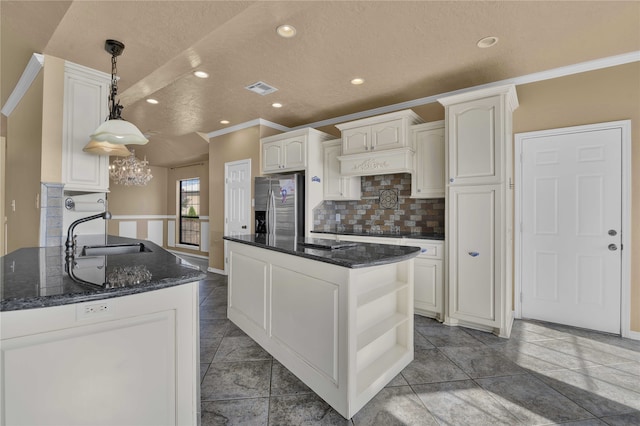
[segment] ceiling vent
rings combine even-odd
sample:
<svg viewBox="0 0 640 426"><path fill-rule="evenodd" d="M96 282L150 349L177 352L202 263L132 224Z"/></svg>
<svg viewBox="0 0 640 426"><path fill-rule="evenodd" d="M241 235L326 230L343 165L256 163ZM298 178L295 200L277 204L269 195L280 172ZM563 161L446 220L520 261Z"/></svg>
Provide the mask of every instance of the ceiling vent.
<svg viewBox="0 0 640 426"><path fill-rule="evenodd" d="M258 94L263 95L263 96L274 92L278 90L278 89L265 83L261 81L257 82L245 87L247 89Z"/></svg>

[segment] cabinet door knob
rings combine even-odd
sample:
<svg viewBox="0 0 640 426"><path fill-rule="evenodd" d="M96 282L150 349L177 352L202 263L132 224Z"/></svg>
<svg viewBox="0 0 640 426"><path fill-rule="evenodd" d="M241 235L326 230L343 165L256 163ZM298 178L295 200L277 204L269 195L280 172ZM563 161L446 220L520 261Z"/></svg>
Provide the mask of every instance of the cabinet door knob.
<svg viewBox="0 0 640 426"><path fill-rule="evenodd" d="M450 178L449 180L451 184L452 183L454 182L454 178Z"/></svg>
<svg viewBox="0 0 640 426"><path fill-rule="evenodd" d="M612 236L616 236L617 234L617 233L614 229L610 229L608 232L608 235Z"/></svg>
<svg viewBox="0 0 640 426"><path fill-rule="evenodd" d="M468 252L468 253L471 257L475 257L479 256L479 252L471 251L472 252Z"/></svg>
<svg viewBox="0 0 640 426"><path fill-rule="evenodd" d="M612 251L616 251L617 249L617 245L615 244L609 244L608 247L609 250Z"/></svg>

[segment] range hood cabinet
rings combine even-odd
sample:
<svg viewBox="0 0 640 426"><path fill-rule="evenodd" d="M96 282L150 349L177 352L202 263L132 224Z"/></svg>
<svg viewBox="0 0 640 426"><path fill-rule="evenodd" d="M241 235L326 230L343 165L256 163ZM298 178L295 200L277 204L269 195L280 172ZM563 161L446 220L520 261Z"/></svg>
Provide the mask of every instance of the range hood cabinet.
<svg viewBox="0 0 640 426"><path fill-rule="evenodd" d="M341 130L342 142L342 155L338 157L340 164L340 172L342 176L363 176L396 173L413 173L413 160L414 150L410 138L410 127L415 124L423 123L422 119L411 110L406 110L336 125Z"/></svg>

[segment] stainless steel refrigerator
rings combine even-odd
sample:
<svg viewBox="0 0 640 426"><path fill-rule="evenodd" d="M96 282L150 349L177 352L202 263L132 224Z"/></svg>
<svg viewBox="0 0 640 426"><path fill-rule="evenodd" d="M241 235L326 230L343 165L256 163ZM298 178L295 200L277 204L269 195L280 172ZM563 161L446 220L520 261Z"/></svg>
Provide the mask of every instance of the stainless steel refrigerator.
<svg viewBox="0 0 640 426"><path fill-rule="evenodd" d="M255 200L255 233L271 235L297 237L304 237L305 216L304 175L300 173L285 175L277 175L255 178L254 196Z"/></svg>

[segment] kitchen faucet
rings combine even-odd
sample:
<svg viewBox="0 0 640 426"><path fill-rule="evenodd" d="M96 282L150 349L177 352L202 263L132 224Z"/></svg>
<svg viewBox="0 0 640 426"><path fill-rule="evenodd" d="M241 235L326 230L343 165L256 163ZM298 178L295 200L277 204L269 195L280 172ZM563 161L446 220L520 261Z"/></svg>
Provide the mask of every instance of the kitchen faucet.
<svg viewBox="0 0 640 426"><path fill-rule="evenodd" d="M109 211L105 211L105 212L98 214L82 218L75 221L69 226L68 230L67 239L65 244L66 250L67 255L71 254L75 251L76 241L73 235L73 232L76 226L81 223L100 218L107 220L111 219L112 215Z"/></svg>

